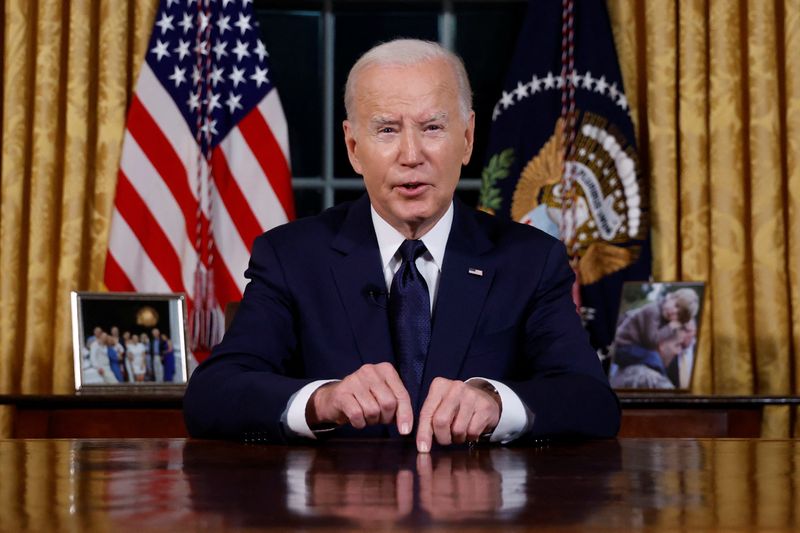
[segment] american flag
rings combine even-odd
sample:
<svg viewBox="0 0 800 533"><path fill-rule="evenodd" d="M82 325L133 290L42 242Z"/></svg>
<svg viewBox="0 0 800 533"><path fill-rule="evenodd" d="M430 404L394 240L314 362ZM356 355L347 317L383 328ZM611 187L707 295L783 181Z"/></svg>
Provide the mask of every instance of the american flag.
<svg viewBox="0 0 800 533"><path fill-rule="evenodd" d="M247 280L243 277L254 238L264 231L294 218L287 126L269 67L268 54L259 38L251 0L161 0L148 48L130 107L122 151L105 274L105 284L111 291L164 292L185 292L189 303L190 331L193 349L203 351L218 341L222 331L222 310L228 302L240 300Z"/></svg>

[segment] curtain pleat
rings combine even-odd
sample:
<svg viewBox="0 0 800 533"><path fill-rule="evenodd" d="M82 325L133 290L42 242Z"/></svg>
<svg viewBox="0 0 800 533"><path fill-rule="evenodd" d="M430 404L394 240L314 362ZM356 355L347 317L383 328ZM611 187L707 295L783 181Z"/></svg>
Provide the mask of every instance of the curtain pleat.
<svg viewBox="0 0 800 533"><path fill-rule="evenodd" d="M28 204L29 231L24 259L26 273L23 279L28 288L23 308L25 315L25 334L21 341L23 364L20 386L24 391L51 390L55 314L59 311L54 304L58 263L58 231L60 224L60 199L62 170L59 159L64 147L63 112L61 82L66 63L62 61L62 29L62 3L57 2L40 3L35 23L35 61L31 147L32 155Z"/></svg>
<svg viewBox="0 0 800 533"><path fill-rule="evenodd" d="M800 48L800 2L787 0L783 3L778 24L783 21L783 64L784 80L785 132L783 138L783 147L786 163L786 184L783 188L785 200L786 218L785 228L787 247L787 255L786 264L788 276L788 291L790 295L790 319L791 329L789 342L793 348L792 366L793 370L792 390L793 394L800 394L800 362L797 354L800 350L800 63L797 52ZM800 407L795 410L795 436L800 437Z"/></svg>
<svg viewBox="0 0 800 533"><path fill-rule="evenodd" d="M60 312L56 313L55 331L71 330L71 318L69 312L69 293L75 286L88 287L85 266L84 251L91 246L85 225L90 212L89 208L94 191L91 186L93 166L89 164L88 154L92 141L90 133L97 116L89 110L93 94L93 82L95 72L93 48L96 20L92 9L87 7L88 2L72 3L68 14L67 61L66 65L65 144L62 156L63 164L63 179L61 197L61 226L58 232L58 250L57 289L54 295L54 305ZM57 393L68 393L75 389L72 384L73 366L70 357L55 357L52 364L53 390ZM54 338L54 353L67 354L72 352L71 337L56 334Z"/></svg>
<svg viewBox="0 0 800 533"><path fill-rule="evenodd" d="M678 147L679 203L677 216L679 228L678 238L679 278L687 280L709 280L711 271L708 251L710 243L709 176L709 147L708 114L709 106L707 6L705 2L681 1L678 7L678 122L680 126L678 134ZM696 361L693 378L693 389L698 393L709 394L712 390L712 369L710 360L712 336L708 334L710 326L710 313L706 312L700 319ZM710 301L710 294L715 289L708 284L705 301Z"/></svg>
<svg viewBox="0 0 800 533"><path fill-rule="evenodd" d="M28 125L33 111L27 99L32 86L34 30L26 23L35 15L36 8L35 4L23 1L6 3L5 14L6 18L4 52L2 175L0 182L0 273L0 301L7 312L0 314L0 350L4 351L0 368L0 384L5 392L13 392L17 387L24 359L20 354L26 324L24 303L26 294L24 258L27 254L27 241L28 219L25 199L27 194L31 161Z"/></svg>
<svg viewBox="0 0 800 533"><path fill-rule="evenodd" d="M662 259L653 265L653 275L658 280L677 280L677 238L678 180L676 160L677 130L676 101L676 78L677 50L675 46L676 36L676 8L674 2L648 2L645 9L645 33L647 101L648 109L647 119L649 139L649 149L651 206L658 206L650 211L653 253Z"/></svg>
<svg viewBox="0 0 800 533"><path fill-rule="evenodd" d="M777 64L778 50L775 35L775 11L773 3L765 2L757 8L747 9L748 77L750 166L748 191L750 198L750 231L752 246L753 318L756 389L763 394L786 394L790 392L790 337L788 282L786 270L785 215L783 186L779 81Z"/></svg>
<svg viewBox="0 0 800 533"><path fill-rule="evenodd" d="M710 88L710 133L709 162L710 170L711 248L712 277L709 281L713 286L710 302L712 312L714 391L723 394L749 394L754 392L752 361L750 286L748 276L750 253L746 226L749 222L746 189L749 171L744 162L749 156L743 115L744 109L741 25L741 11L735 3L711 1L710 6L710 57L709 66Z"/></svg>

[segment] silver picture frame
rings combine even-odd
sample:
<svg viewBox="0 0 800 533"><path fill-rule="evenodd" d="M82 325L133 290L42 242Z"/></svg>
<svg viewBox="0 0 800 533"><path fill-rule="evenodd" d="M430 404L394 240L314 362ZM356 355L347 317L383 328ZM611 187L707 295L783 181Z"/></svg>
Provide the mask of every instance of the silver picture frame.
<svg viewBox="0 0 800 533"><path fill-rule="evenodd" d="M190 357L186 339L186 296L182 293L145 293L72 291L70 295L72 321L75 394L126 394L181 395L189 377L188 366Z"/></svg>

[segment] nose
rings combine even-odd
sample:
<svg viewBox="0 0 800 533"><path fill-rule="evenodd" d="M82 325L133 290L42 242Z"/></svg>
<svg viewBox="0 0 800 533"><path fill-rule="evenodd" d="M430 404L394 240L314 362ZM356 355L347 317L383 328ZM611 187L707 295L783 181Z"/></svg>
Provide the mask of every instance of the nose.
<svg viewBox="0 0 800 533"><path fill-rule="evenodd" d="M419 133L410 128L405 128L403 131L400 143L399 162L404 166L415 167L422 163L422 148L418 137Z"/></svg>

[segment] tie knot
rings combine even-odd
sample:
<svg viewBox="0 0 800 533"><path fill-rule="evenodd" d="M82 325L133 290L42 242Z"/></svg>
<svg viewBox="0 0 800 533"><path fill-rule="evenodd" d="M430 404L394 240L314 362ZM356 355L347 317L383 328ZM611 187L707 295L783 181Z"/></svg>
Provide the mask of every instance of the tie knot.
<svg viewBox="0 0 800 533"><path fill-rule="evenodd" d="M421 240L405 240L399 248L399 252L404 262L413 262L425 252L426 248L424 244Z"/></svg>

